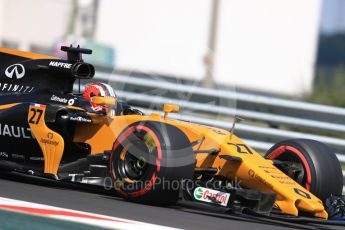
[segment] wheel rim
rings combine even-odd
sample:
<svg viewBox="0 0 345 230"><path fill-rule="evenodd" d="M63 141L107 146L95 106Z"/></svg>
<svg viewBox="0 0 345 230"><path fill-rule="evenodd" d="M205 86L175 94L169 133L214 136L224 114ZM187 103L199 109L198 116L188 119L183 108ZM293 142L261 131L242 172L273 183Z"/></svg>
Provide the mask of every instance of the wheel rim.
<svg viewBox="0 0 345 230"><path fill-rule="evenodd" d="M125 157L123 162L120 166L120 169L118 170L122 171L126 178L128 178L131 180L137 180L141 178L144 174L146 170L147 166L147 162L145 161L148 161L143 158L144 157L138 158L134 155L128 151L126 151Z"/></svg>
<svg viewBox="0 0 345 230"><path fill-rule="evenodd" d="M304 185L306 181L305 174L305 170L301 161L296 159L295 161L291 161L291 164L287 169L283 170L288 176L298 183L302 185Z"/></svg>
<svg viewBox="0 0 345 230"><path fill-rule="evenodd" d="M150 173L153 170L149 170L154 166L149 162L155 162L153 159L155 155L156 147L154 142L151 142L151 138L149 134L143 131L138 132L134 132L126 139L126 143L123 144L123 148L120 154L120 160L117 165L117 169L120 177L127 181L132 183L139 180L144 179L146 175Z"/></svg>
<svg viewBox="0 0 345 230"><path fill-rule="evenodd" d="M289 146L281 146L271 152L267 157L272 160L278 160L283 162L287 162L290 164L280 167L279 167L282 171L299 184L303 186L308 190L310 190L310 180L308 180L308 175L305 163L299 156L294 150L296 149ZM284 148L286 150L284 151L279 151Z"/></svg>

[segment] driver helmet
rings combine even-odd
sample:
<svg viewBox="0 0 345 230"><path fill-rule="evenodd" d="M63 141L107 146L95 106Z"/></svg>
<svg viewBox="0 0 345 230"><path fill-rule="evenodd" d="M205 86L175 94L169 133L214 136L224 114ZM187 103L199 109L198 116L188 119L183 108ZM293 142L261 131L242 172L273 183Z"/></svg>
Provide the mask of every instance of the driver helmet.
<svg viewBox="0 0 345 230"><path fill-rule="evenodd" d="M83 94L83 98L89 102L90 102L92 109L96 112L108 112L109 108L106 106L104 106L92 103L92 102L91 98L95 96L107 97L111 97L116 98L116 95L113 88L108 84L97 82L96 83L92 83L86 86L84 91Z"/></svg>

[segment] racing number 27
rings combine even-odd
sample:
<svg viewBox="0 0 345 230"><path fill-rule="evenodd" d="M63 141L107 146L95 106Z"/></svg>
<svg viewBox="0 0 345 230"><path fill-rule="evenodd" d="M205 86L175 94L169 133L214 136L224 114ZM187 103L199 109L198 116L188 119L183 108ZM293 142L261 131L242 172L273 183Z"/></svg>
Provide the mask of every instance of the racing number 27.
<svg viewBox="0 0 345 230"><path fill-rule="evenodd" d="M34 108L32 108L29 110L33 112L32 115L29 120L29 123L34 124L38 124L40 120L43 113L43 110Z"/></svg>

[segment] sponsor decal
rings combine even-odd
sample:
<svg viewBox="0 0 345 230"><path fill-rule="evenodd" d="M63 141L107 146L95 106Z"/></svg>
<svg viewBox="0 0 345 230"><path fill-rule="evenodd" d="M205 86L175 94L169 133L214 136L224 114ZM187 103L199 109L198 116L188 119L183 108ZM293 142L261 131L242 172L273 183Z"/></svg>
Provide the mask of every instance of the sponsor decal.
<svg viewBox="0 0 345 230"><path fill-rule="evenodd" d="M226 135L226 131L225 133L223 130L211 127L205 127L217 134L222 135Z"/></svg>
<svg viewBox="0 0 345 230"><path fill-rule="evenodd" d="M13 154L11 155L13 159L21 159L21 160L25 159L25 156L21 154Z"/></svg>
<svg viewBox="0 0 345 230"><path fill-rule="evenodd" d="M255 178L256 173L255 172L255 171L251 169L248 171L248 175L252 178Z"/></svg>
<svg viewBox="0 0 345 230"><path fill-rule="evenodd" d="M277 169L275 167L271 166L266 166L260 165L257 167L265 169Z"/></svg>
<svg viewBox="0 0 345 230"><path fill-rule="evenodd" d="M295 193L299 195L308 199L311 199L311 197L307 192L303 191L298 188L294 188Z"/></svg>
<svg viewBox="0 0 345 230"><path fill-rule="evenodd" d="M194 191L194 198L197 200L209 203L215 203L216 200L220 206L227 206L230 196L230 194L207 188L201 187L197 187Z"/></svg>
<svg viewBox="0 0 345 230"><path fill-rule="evenodd" d="M0 91L5 92L14 92L29 93L33 91L35 87L30 86L26 86L17 84L1 83L0 84Z"/></svg>
<svg viewBox="0 0 345 230"><path fill-rule="evenodd" d="M281 180L278 181L282 184L289 185L297 185L295 184L297 183L292 180L287 181Z"/></svg>
<svg viewBox="0 0 345 230"><path fill-rule="evenodd" d="M275 178L281 180L290 180L291 178L285 175L281 176L277 175L279 176L275 175L271 175L272 178Z"/></svg>
<svg viewBox="0 0 345 230"><path fill-rule="evenodd" d="M21 64L15 64L8 66L5 71L6 78L7 77L12 79L13 78L20 79L24 77L25 73L25 69L23 65Z"/></svg>
<svg viewBox="0 0 345 230"><path fill-rule="evenodd" d="M34 137L32 133L30 128L28 128L16 126L5 124L0 123L0 136L7 136L12 138L29 139L34 139Z"/></svg>
<svg viewBox="0 0 345 230"><path fill-rule="evenodd" d="M65 103L65 105L68 101L68 99L59 97L55 95L52 95L50 100L62 103Z"/></svg>
<svg viewBox="0 0 345 230"><path fill-rule="evenodd" d="M75 103L75 99L69 99L67 104L71 106L72 105Z"/></svg>
<svg viewBox="0 0 345 230"><path fill-rule="evenodd" d="M54 134L50 132L47 134L47 138L41 138L40 141L41 143L51 145L57 146L59 143L60 142L52 140L54 136Z"/></svg>
<svg viewBox="0 0 345 230"><path fill-rule="evenodd" d="M57 67L61 68L70 69L72 65L73 64L67 63L54 61L50 61L49 66Z"/></svg>
<svg viewBox="0 0 345 230"><path fill-rule="evenodd" d="M49 139L53 139L54 135L53 133L49 132L47 135L48 140Z"/></svg>
<svg viewBox="0 0 345 230"><path fill-rule="evenodd" d="M29 159L33 161L44 161L44 157L30 157Z"/></svg>
<svg viewBox="0 0 345 230"><path fill-rule="evenodd" d="M70 117L70 121L73 121L85 123L92 123L92 120L91 119L80 116L75 116L77 117Z"/></svg>
<svg viewBox="0 0 345 230"><path fill-rule="evenodd" d="M9 157L9 154L6 152L0 152L0 157L7 158Z"/></svg>
<svg viewBox="0 0 345 230"><path fill-rule="evenodd" d="M195 189L194 193L194 197L199 200L200 199L202 198L204 193L204 189L199 187L196 189Z"/></svg>
<svg viewBox="0 0 345 230"><path fill-rule="evenodd" d="M249 169L248 174L250 177L256 180L272 189L273 189L273 185L259 175L253 170L251 169Z"/></svg>
<svg viewBox="0 0 345 230"><path fill-rule="evenodd" d="M70 105L73 105L75 103L75 99L71 98L73 99L69 99L57 96L53 94L50 99L52 101L54 101Z"/></svg>
<svg viewBox="0 0 345 230"><path fill-rule="evenodd" d="M57 141L53 141L45 138L41 138L40 142L44 144L52 145L56 146L60 143Z"/></svg>

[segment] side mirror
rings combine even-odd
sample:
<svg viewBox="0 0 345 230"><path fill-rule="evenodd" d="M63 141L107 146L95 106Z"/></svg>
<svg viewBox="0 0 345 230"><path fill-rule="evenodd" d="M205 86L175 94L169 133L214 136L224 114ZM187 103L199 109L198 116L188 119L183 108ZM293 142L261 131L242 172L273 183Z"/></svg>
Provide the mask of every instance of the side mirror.
<svg viewBox="0 0 345 230"><path fill-rule="evenodd" d="M180 109L178 105L168 104L164 104L163 108L164 114L164 119L167 119L168 117L168 113L171 112L179 112L179 108Z"/></svg>
<svg viewBox="0 0 345 230"><path fill-rule="evenodd" d="M107 97L95 96L91 98L91 102L97 104L97 105L110 106L115 106L117 102L117 100L116 99L112 97Z"/></svg>

